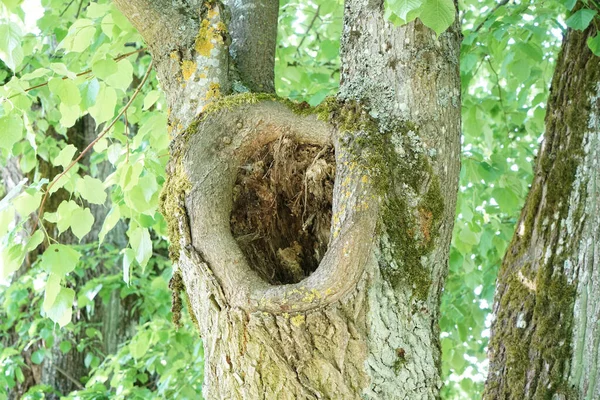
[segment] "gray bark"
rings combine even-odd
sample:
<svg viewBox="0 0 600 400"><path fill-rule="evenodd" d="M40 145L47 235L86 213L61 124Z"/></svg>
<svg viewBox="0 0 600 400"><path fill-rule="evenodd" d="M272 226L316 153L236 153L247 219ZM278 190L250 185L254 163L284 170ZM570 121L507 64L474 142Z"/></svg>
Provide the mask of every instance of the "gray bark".
<svg viewBox="0 0 600 400"><path fill-rule="evenodd" d="M553 79L546 120L546 130L536 163L535 176L514 236L499 273L494 305L495 318L489 349L490 368L484 395L486 399L510 398L527 399L549 398L558 399L594 399L600 397L600 375L599 366L600 333L598 329L600 318L599 244L600 240L599 166L600 162L600 58L593 55L587 45L587 39L596 35L594 24L584 32L567 30Z"/></svg>
<svg viewBox="0 0 600 400"><path fill-rule="evenodd" d="M354 399L428 399L438 397L440 385L438 330L439 298L446 271L458 181L460 132L460 87L458 67L460 35L457 23L439 38L417 21L399 28L385 21L381 2L347 1L342 42L343 73L340 97L313 111L274 97L244 94L208 101L199 108L185 107L180 90L166 82L162 86L179 123L161 201L170 226L171 252L178 269L171 287L185 291L205 345L205 399ZM265 278L232 233L232 213L237 181L243 169L271 175L272 168L251 157L277 141L292 141L304 146L335 149L335 184L333 189L329 246L316 271L298 270L302 255L290 253L298 246L271 248L268 242L259 252L285 255L283 262L272 268L293 268L304 279L276 284ZM196 58L197 64L223 71L233 63L243 77L245 64L222 56L228 41L215 41L220 50L209 54L211 60ZM287 185L297 173L303 177L296 193L317 192L309 181L318 174L313 164L272 185ZM206 99L210 91L205 87L186 85L196 98ZM263 210L248 203L249 210L280 218L279 208ZM272 187L261 186L255 192L269 200ZM220 87L231 87L230 75L217 78ZM121 8L133 22L140 14ZM232 32L231 37L241 37L244 33ZM300 221L310 230L311 221ZM303 155L298 151L288 162ZM316 219L329 214L323 209ZM208 10L201 20L211 18ZM165 68L158 59L157 70Z"/></svg>

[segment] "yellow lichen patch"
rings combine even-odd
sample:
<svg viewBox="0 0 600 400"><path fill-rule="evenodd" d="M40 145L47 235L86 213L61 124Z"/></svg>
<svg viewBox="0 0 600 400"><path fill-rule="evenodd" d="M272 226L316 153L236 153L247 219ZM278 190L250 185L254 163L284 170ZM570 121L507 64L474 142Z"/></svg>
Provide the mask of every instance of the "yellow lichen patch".
<svg viewBox="0 0 600 400"><path fill-rule="evenodd" d="M297 315L293 317L290 320L294 326L299 327L305 323L305 316L303 315Z"/></svg>
<svg viewBox="0 0 600 400"><path fill-rule="evenodd" d="M221 94L220 93L220 85L217 83L211 83L205 97L206 100L210 100L212 99L219 98Z"/></svg>
<svg viewBox="0 0 600 400"><path fill-rule="evenodd" d="M210 57L210 52L214 47L211 41L214 34L214 29L210 25L210 20L204 19L201 24L201 26L195 42L195 50L201 55L205 57Z"/></svg>
<svg viewBox="0 0 600 400"><path fill-rule="evenodd" d="M197 66L197 64L193 61L188 60L184 60L181 67L184 80L189 80L196 70Z"/></svg>
<svg viewBox="0 0 600 400"><path fill-rule="evenodd" d="M315 298L316 297L314 293L306 293L306 294L302 300L304 302L308 303L312 302Z"/></svg>
<svg viewBox="0 0 600 400"><path fill-rule="evenodd" d="M180 57L179 58L179 53L176 51L172 51L170 54L170 58L174 60L179 61Z"/></svg>
<svg viewBox="0 0 600 400"><path fill-rule="evenodd" d="M218 10L215 8L211 8L208 10L207 17L210 19L212 19L218 15Z"/></svg>

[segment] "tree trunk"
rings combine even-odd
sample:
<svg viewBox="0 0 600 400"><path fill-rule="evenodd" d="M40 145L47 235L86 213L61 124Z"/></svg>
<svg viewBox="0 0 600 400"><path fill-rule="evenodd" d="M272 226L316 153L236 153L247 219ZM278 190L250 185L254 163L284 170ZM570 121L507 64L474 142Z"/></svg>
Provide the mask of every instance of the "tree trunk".
<svg viewBox="0 0 600 400"><path fill-rule="evenodd" d="M231 21L227 22L224 5L214 1L203 4L199 20L190 19L184 6L174 18L150 0L115 1L138 29L151 48L161 84L171 107L170 124L175 135L167 181L161 197L163 212L169 221L172 256L179 269L172 282L173 290L185 290L205 346L204 396L208 399L368 399L437 398L440 386L439 299L445 276L458 181L460 136L459 23L438 38L418 21L398 28L384 19L383 1L347 0L342 45L342 77L340 94L314 109L266 94L230 94L233 87L272 88L272 74L255 69L273 68L273 60L239 60L239 52L228 53L229 29L233 38L246 37L264 23L262 7L249 7L249 2L230 1ZM257 54L275 44L274 32L270 40L247 41L246 54ZM183 20L192 21L173 36L170 32ZM155 24L169 32L156 34Z"/></svg>
<svg viewBox="0 0 600 400"><path fill-rule="evenodd" d="M535 177L514 236L499 274L494 306L495 317L489 349L490 367L484 395L485 399L531 399L535 398L578 399L600 399L600 373L598 369L600 344L600 280L598 255L600 251L600 168L600 58L593 55L587 45L587 40L597 32L593 25L583 32L568 30L564 39L553 80L546 118L546 130L536 163Z"/></svg>

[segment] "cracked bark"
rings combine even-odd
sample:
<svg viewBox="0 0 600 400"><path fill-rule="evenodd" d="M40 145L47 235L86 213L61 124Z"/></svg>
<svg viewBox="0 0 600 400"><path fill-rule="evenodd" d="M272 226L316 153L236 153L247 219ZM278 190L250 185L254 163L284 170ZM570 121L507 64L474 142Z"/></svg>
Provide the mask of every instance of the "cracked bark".
<svg viewBox="0 0 600 400"><path fill-rule="evenodd" d="M593 25L583 32L569 29L564 38L553 79L546 117L546 129L536 162L535 175L526 203L499 273L494 304L495 319L489 349L490 366L484 394L485 399L514 398L592 399L600 397L600 372L597 367L599 362L600 334L597 328L600 321L599 245L600 241L600 180L598 170L600 159L600 58L592 55L586 41L597 33Z"/></svg>
<svg viewBox="0 0 600 400"><path fill-rule="evenodd" d="M399 28L385 21L381 3L353 0L346 2L342 51L342 82L338 99L329 103L330 107L312 111L273 97L249 94L212 98L199 106L185 108L180 88L172 85L173 80L160 72L170 60L154 60L172 110L178 109L174 140L162 201L170 226L172 250L205 345L205 368L204 397L208 399L427 399L438 398L441 385L437 320L439 312L439 298L446 271L458 181L460 134L460 86L458 66L460 36L458 23L438 38L418 21ZM335 147L336 171L329 247L317 270L299 282L277 285L266 282L255 272L232 235L230 225L233 192L237 173L252 153L282 136L307 144ZM273 67L271 60L247 67L237 51L227 58L228 38L207 36L212 48L201 60L195 56L196 67L209 71L237 69L241 76L269 76ZM174 72L196 98L206 99L211 90L178 70L180 65L171 64ZM211 17L228 13L219 2L210 2L199 22L209 26ZM247 38L251 31L233 22L228 26L228 35ZM220 75L213 82L230 89L232 76ZM139 13L120 7L136 27ZM249 41L249 55L261 51L258 43ZM149 47L174 48L177 43L163 43ZM244 17L244 8L232 17ZM261 67L269 71L247 71Z"/></svg>

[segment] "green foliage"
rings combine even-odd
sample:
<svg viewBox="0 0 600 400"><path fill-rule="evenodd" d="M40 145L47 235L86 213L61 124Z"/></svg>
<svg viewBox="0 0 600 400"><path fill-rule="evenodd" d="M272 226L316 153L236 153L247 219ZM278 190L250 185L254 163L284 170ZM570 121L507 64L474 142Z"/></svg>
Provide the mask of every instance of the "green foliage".
<svg viewBox="0 0 600 400"><path fill-rule="evenodd" d="M169 143L165 102L153 74L123 116L93 145L86 162L76 161L83 149L78 123L88 113L97 125L96 135L112 122L130 98L150 62L137 33L109 0L100 0L81 7L63 0L42 0L43 12L34 27L26 25L20 0L0 0L0 166L13 160L26 176L0 199L0 336L0 397L24 379L30 364L39 365L50 359L54 343L62 353L81 352L89 369L81 390L64 396L82 399L125 398L199 398L203 366L202 346L186 313L179 332L170 325L169 265L165 253L166 224L158 211L158 195L164 182ZM442 369L445 381L443 398L476 398L481 394L496 273L510 239L532 176L532 164L544 126L545 104L558 46L566 26L580 30L599 22L597 1L553 0L542 3L531 0L498 5L494 0L460 2L464 38L460 69L463 92L463 151L457 217L450 256L450 270L442 302ZM276 61L277 94L316 105L338 90L340 72L339 45L343 14L343 0L282 0ZM108 302L114 290L124 299L134 298L139 325L136 334L113 354L103 353L101 325L78 319L80 310L91 311ZM453 23L456 11L452 0L384 0L386 18L399 25L418 19L439 35ZM9 280L33 250L41 252L34 264L9 286ZM81 286L74 283L100 265L118 265L117 272L98 274ZM110 239L120 221L126 226L125 248L115 248ZM53 392L52 388L37 385L23 398L32 399ZM103 221L96 221L90 209L101 204L110 210ZM45 195L47 208L35 230L26 219L34 220ZM600 34L587 41L594 54L600 55ZM62 243L71 233L80 244ZM112 172L108 176L100 174L107 162ZM97 227L98 241L90 234ZM73 342L75 333L84 339Z"/></svg>
<svg viewBox="0 0 600 400"><path fill-rule="evenodd" d="M43 363L45 359L52 356L50 351L56 343L63 354L71 352L80 353L89 372L82 383L84 389L68 394L66 398L81 399L104 399L159 398L200 399L203 368L203 345L195 332L188 314L184 311L181 329L175 330L170 321L170 293L166 282L171 275L170 264L166 256L155 256L148 263L144 272L138 269L132 273L130 285L124 282L121 275L107 274L97 277L74 289L60 287L60 282L71 287L76 276L84 276L99 265L115 263L120 257L119 249L106 246L101 254L96 252L95 244L73 247L66 246L73 254L62 255L67 265L62 271L40 271L35 266L17 281L0 291L0 343L12 340L11 347L0 347L0 398L6 395L6 391L25 379L23 371L29 368L24 354L30 354L30 361L35 365ZM98 322L67 318L66 314L107 306L113 292L118 292L123 301L133 301L139 323L135 335L114 354L106 356L102 345L102 327ZM52 388L40 385L32 387L23 399L33 399L54 392ZM58 315L57 323L65 322L61 330L54 329L52 312ZM164 241L156 242L156 252L166 254ZM47 318L39 313L48 307ZM82 339L77 343L72 340L76 335ZM10 332L17 334L15 341ZM37 264L44 264L43 257Z"/></svg>
<svg viewBox="0 0 600 400"><path fill-rule="evenodd" d="M386 17L392 22L397 25L402 25L411 22L418 17L424 25L432 29L439 35L451 26L455 19L456 11L453 0L385 0Z"/></svg>

